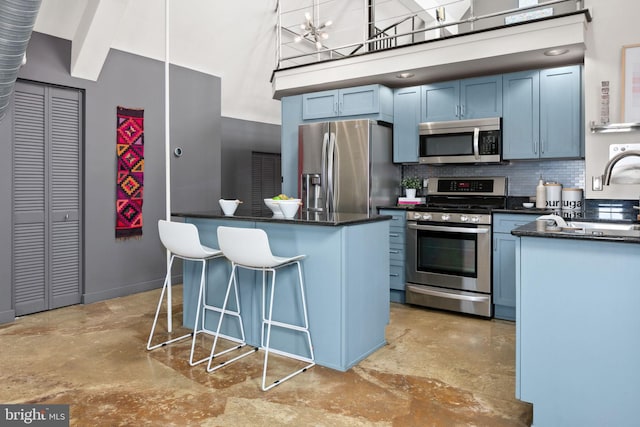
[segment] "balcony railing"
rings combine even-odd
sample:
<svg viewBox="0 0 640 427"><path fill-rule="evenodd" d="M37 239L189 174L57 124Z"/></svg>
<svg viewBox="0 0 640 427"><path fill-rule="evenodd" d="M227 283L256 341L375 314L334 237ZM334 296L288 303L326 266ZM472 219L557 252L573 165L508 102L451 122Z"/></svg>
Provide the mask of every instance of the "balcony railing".
<svg viewBox="0 0 640 427"><path fill-rule="evenodd" d="M413 44L439 40L454 36L508 26L540 19L560 16L582 10L582 0L519 0L521 7L505 10L493 10L495 2L472 0L451 0L447 3L438 5L434 0L416 0L412 3L395 0L378 1L374 0L278 0L276 12L278 16L276 70L371 53ZM413 9L406 6L414 3Z"/></svg>

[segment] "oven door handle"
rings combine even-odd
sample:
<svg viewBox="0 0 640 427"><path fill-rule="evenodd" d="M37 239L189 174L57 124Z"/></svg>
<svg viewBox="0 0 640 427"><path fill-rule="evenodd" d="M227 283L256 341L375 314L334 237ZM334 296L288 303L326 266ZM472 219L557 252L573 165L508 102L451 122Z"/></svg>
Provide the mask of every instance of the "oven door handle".
<svg viewBox="0 0 640 427"><path fill-rule="evenodd" d="M477 302L481 302L486 301L489 297L488 295L476 296L464 295L446 292L438 291L430 289L423 289L418 286L410 286L410 291L421 294L434 296L439 297L444 297L450 299L455 299L465 301Z"/></svg>
<svg viewBox="0 0 640 427"><path fill-rule="evenodd" d="M407 223L407 227L414 230L437 231L452 232L472 234L485 234L489 232L489 228L470 228L458 227L442 226L424 225L420 225L411 223Z"/></svg>

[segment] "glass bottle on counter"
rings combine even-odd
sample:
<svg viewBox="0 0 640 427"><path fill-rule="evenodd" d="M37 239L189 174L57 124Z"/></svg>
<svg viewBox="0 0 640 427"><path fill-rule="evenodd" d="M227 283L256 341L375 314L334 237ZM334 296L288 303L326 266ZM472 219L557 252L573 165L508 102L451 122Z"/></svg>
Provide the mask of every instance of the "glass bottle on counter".
<svg viewBox="0 0 640 427"><path fill-rule="evenodd" d="M546 207L546 188L545 188L543 179L540 177L538 184L536 188L536 208L543 209Z"/></svg>

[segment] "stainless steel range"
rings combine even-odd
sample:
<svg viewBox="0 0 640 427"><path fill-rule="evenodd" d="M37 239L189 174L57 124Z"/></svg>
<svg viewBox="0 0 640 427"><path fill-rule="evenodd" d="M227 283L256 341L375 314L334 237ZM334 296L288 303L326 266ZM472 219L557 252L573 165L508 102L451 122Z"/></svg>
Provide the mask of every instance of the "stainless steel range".
<svg viewBox="0 0 640 427"><path fill-rule="evenodd" d="M407 212L406 267L406 299L407 303L488 317L492 317L491 252L491 210L506 207L507 177L479 177L475 178L429 178L427 190L427 203Z"/></svg>

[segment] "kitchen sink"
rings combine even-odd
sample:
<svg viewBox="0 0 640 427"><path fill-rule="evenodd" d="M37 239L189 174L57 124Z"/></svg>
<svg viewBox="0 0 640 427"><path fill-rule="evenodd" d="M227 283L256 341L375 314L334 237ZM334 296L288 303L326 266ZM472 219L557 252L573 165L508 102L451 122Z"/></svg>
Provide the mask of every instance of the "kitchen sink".
<svg viewBox="0 0 640 427"><path fill-rule="evenodd" d="M589 222L579 222L571 221L566 224L571 228L581 228L587 230L593 229L606 230L621 230L623 231L640 230L640 224L616 223Z"/></svg>

